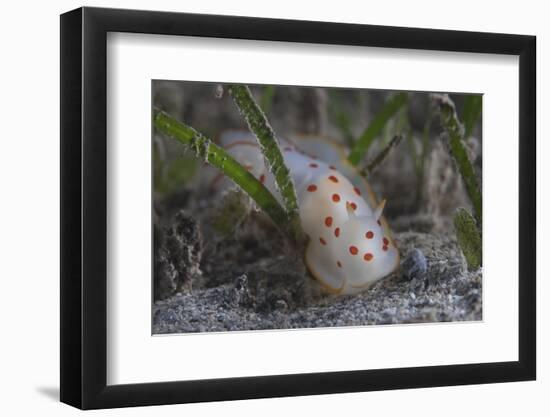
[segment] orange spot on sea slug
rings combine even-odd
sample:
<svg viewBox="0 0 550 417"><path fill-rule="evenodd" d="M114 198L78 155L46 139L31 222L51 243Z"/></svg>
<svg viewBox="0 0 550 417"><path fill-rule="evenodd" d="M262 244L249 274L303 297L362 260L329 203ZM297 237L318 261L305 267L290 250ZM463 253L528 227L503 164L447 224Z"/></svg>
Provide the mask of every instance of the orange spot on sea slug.
<svg viewBox="0 0 550 417"><path fill-rule="evenodd" d="M307 187L307 191L310 192L315 192L317 190L317 186L313 184Z"/></svg>
<svg viewBox="0 0 550 417"><path fill-rule="evenodd" d="M367 239L372 239L374 237L374 233L372 231L368 231L365 236L366 236Z"/></svg>
<svg viewBox="0 0 550 417"><path fill-rule="evenodd" d="M355 246L350 246L349 248L349 252L353 255L357 255L358 251L358 248Z"/></svg>
<svg viewBox="0 0 550 417"><path fill-rule="evenodd" d="M332 226L333 218L330 216L329 216L325 218L325 224L327 227L331 227Z"/></svg>
<svg viewBox="0 0 550 417"><path fill-rule="evenodd" d="M336 203L340 201L340 197L339 194L333 194L332 197L332 201Z"/></svg>

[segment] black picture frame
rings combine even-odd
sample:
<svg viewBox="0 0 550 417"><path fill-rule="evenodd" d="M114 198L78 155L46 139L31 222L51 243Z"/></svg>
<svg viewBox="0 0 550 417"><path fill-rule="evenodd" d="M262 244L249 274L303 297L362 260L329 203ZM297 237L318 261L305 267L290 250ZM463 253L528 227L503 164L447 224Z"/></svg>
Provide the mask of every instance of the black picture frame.
<svg viewBox="0 0 550 417"><path fill-rule="evenodd" d="M536 38L532 36L287 20L95 8L84 7L61 15L61 358L61 401L79 408L86 409L290 396L532 380L536 377L536 129ZM106 300L107 186L106 40L108 32L120 32L328 44L517 55L519 59L519 361L506 362L266 376L107 386Z"/></svg>

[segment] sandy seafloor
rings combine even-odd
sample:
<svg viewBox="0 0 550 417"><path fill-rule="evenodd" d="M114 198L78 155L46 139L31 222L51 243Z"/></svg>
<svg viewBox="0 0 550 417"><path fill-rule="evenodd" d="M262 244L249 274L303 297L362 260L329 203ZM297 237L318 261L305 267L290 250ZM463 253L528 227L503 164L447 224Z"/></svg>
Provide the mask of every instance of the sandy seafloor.
<svg viewBox="0 0 550 417"><path fill-rule="evenodd" d="M299 328L456 321L473 321L482 319L482 270L468 271L453 234L432 234L406 231L394 234L394 239L402 255L400 269L361 294L349 296L336 296L323 294L314 280L310 278L299 260L293 260L285 253L273 256L270 249L282 246L279 240L259 237L255 243L251 236L223 240L213 247L203 248L197 284L189 283L185 290L165 299L156 301L153 307L153 334L168 333Z"/></svg>

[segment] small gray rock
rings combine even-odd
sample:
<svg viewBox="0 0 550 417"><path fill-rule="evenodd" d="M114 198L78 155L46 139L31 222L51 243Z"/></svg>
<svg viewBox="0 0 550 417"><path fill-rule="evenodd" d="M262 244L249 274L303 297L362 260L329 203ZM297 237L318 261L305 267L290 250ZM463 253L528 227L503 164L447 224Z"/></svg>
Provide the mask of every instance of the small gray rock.
<svg viewBox="0 0 550 417"><path fill-rule="evenodd" d="M401 265L402 272L404 277L410 280L424 276L426 273L428 268L428 264L425 256L420 250L415 248L410 251Z"/></svg>

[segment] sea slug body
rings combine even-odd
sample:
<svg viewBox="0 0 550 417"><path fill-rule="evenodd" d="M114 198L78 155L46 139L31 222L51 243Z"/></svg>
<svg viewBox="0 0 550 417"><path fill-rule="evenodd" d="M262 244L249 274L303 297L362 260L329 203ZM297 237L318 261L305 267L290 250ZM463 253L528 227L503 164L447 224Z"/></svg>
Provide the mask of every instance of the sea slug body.
<svg viewBox="0 0 550 417"><path fill-rule="evenodd" d="M342 156L334 156L333 150L327 149L330 160L325 162L300 150L288 141L282 140L280 144L285 162L291 173L297 193L303 230L309 238L305 256L305 262L310 272L327 292L338 294L353 294L363 291L380 279L395 271L399 264L399 253L391 238L389 229L383 220L382 215L385 200L378 205L367 183L348 166ZM274 194L278 196L271 173L267 170L257 144L252 135L241 132L230 131L221 136L221 140L226 149ZM327 141L314 137L307 141L315 150L332 145ZM354 184L347 177L353 177ZM369 199L370 205L365 199Z"/></svg>

